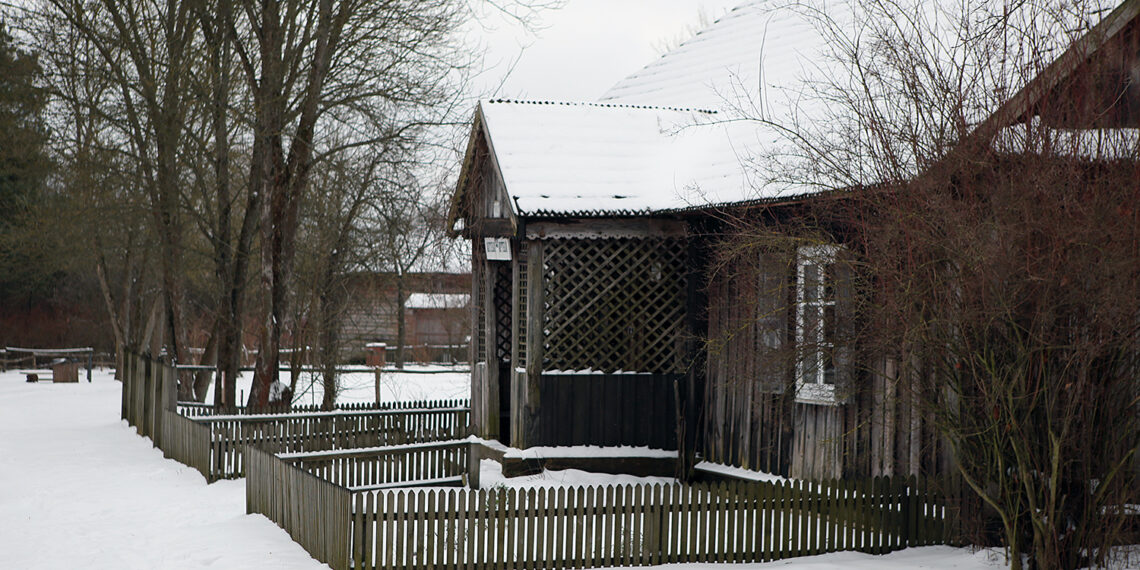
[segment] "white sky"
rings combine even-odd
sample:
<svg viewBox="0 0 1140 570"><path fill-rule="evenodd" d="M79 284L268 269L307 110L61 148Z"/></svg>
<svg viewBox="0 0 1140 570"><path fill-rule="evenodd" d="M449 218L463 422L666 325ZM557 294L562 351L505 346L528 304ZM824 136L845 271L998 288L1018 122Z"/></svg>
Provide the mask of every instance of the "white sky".
<svg viewBox="0 0 1140 570"><path fill-rule="evenodd" d="M482 25L474 25L470 33L487 48L484 73L476 79L476 89L486 93L500 87L493 95L504 98L570 101L593 101L617 81L648 64L661 54L659 47L663 41L688 38L692 30L699 29L702 11L710 23L744 0L567 0L562 8L541 12L539 29L528 31L501 15L485 9ZM517 58L513 71L509 68Z"/></svg>

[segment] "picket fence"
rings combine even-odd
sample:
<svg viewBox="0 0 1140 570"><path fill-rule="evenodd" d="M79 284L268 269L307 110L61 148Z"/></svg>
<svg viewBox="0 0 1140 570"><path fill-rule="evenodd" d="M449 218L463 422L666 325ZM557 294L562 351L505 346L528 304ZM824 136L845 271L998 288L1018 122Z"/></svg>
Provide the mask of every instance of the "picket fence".
<svg viewBox="0 0 1140 570"><path fill-rule="evenodd" d="M944 508L915 481L900 478L853 482L724 483L709 485L634 485L598 487L467 490L428 490L357 493L353 499L350 568L467 568L517 569L654 565L675 562L757 562L846 550L879 554L912 546L944 542Z"/></svg>
<svg viewBox="0 0 1140 570"><path fill-rule="evenodd" d="M279 459L309 473L352 491L359 491L412 486L465 486L471 443L463 440L446 441L334 451L277 454Z"/></svg>
<svg viewBox="0 0 1140 570"><path fill-rule="evenodd" d="M277 453L286 453L396 445L453 440L467 436L469 410L465 408L443 408L439 409L412 409L357 412L339 411L292 414L217 416L196 417L192 420L207 426L211 434L212 472L218 478L237 478L245 475L244 449L250 444Z"/></svg>
<svg viewBox="0 0 1140 570"><path fill-rule="evenodd" d="M246 494L247 514L262 514L288 532L291 538L317 559L339 570L349 568L348 563L351 516L351 495L350 491L280 460L274 454L250 445L245 451L249 471L246 481Z"/></svg>
<svg viewBox="0 0 1140 570"><path fill-rule="evenodd" d="M140 354L128 352L124 359L122 406L122 417L142 435L151 439L166 455L198 470L210 481L245 476L243 453L247 445L254 445L272 452L299 452L454 440L467 436L469 409L465 407L425 408L407 408L400 404L393 404L391 409L354 411L350 410L255 415L251 414L186 416L177 412L187 410L177 404L176 371L171 365Z"/></svg>
<svg viewBox="0 0 1140 570"><path fill-rule="evenodd" d="M848 550L879 554L913 546L945 543L952 512L945 498L914 477L857 481L806 482L802 481L538 488L446 489L368 489L369 479L349 462L319 464L319 454L277 456L251 446L247 490L247 512L264 514L283 528L319 560L337 568L417 570L475 568L510 570L648 565L677 562L756 562ZM297 513L307 513L326 523L319 527Z"/></svg>

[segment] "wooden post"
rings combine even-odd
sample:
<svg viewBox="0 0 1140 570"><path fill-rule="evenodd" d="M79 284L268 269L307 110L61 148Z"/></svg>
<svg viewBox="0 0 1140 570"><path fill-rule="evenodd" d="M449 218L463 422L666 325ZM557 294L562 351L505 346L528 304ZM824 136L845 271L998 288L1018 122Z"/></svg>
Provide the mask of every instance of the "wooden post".
<svg viewBox="0 0 1140 570"><path fill-rule="evenodd" d="M484 316L484 345L482 349L485 359L483 395L486 399L484 421L484 438L493 439L500 439L500 386L503 379L499 377L499 367L496 354L497 348L497 317L494 299L495 284L497 269L490 262L484 261L481 264L484 296L478 301L483 305Z"/></svg>
<svg viewBox="0 0 1140 570"><path fill-rule="evenodd" d="M688 337L684 342L684 360L688 365L681 385L675 386L675 399L677 426L678 460L678 476L685 482L691 478L694 466L698 434L703 431L698 424L702 416L701 411L705 378L705 353L700 339L707 339L708 331L707 313L703 308L707 306L707 298L704 292L705 256L697 237L690 237L686 245L685 290L685 321ZM700 231L691 228L690 236L700 235Z"/></svg>
<svg viewBox="0 0 1140 570"><path fill-rule="evenodd" d="M467 479L469 488L475 490L480 489L480 476L481 450L482 444L473 442L469 444L468 452L467 471Z"/></svg>
<svg viewBox="0 0 1140 570"><path fill-rule="evenodd" d="M519 379L515 387L519 396L519 401L525 403L524 409L517 411L520 439L513 443L515 447L524 448L536 445L540 432L541 395L538 388L540 377L543 371L544 317L545 291L543 268L544 253L542 240L528 241L527 278L527 319L526 328L527 358L525 375L514 375Z"/></svg>
<svg viewBox="0 0 1140 570"><path fill-rule="evenodd" d="M526 340L526 324L521 322L522 317L521 308L527 299L522 299L521 282L525 277L522 273L523 269L520 257L522 248L517 240L511 240L512 255L510 264L511 270L511 289L510 318L511 328L510 332L511 344L509 354L510 363L507 378L499 378L500 382L509 383L510 389L510 395L509 402L510 410L505 413L510 413L509 440L513 446L522 447L519 443L524 438L520 410L524 409L523 389L518 380L518 375L516 371L520 365L519 345Z"/></svg>

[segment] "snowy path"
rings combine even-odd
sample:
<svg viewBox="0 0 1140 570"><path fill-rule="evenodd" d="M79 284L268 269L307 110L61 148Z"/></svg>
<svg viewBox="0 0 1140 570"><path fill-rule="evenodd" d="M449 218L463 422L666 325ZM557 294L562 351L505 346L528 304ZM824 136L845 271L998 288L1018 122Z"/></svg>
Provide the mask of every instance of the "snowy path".
<svg viewBox="0 0 1140 570"><path fill-rule="evenodd" d="M0 568L25 569L83 568L88 569L215 568L256 568L295 569L328 568L315 560L266 517L245 514L244 481L222 481L209 486L197 472L168 459L119 419L120 384L97 370L93 384L28 384L16 372L0 373Z"/></svg>
<svg viewBox="0 0 1140 570"><path fill-rule="evenodd" d="M244 569L255 568L298 569L329 568L314 560L266 517L245 514L244 481L221 481L209 486L197 472L164 457L119 418L120 386L108 373L97 371L93 384L26 384L21 373L0 373L0 569ZM685 564L662 567L673 570L755 570L791 567L795 570L838 568L889 570L912 568L981 570L1000 567L992 554L945 547L910 549L882 557L846 552L763 564L733 565ZM516 486L610 482L608 476L569 472L548 472L541 475L505 481L495 472L483 476L486 482Z"/></svg>

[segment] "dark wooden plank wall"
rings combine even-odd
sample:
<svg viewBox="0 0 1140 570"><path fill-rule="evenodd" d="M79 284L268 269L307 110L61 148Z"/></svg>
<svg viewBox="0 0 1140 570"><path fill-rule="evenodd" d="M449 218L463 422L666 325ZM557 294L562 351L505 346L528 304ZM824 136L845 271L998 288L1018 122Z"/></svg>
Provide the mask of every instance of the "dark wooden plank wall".
<svg viewBox="0 0 1140 570"><path fill-rule="evenodd" d="M672 450L676 448L676 426L674 396L674 382L683 376L678 374L567 374L563 375L541 374L538 387L543 399L538 440L532 445L630 445Z"/></svg>
<svg viewBox="0 0 1140 570"><path fill-rule="evenodd" d="M931 475L949 472L952 466L947 447L924 417L911 388L917 384L913 375L923 373L913 362L902 375L897 360L877 356L853 362L845 402L834 406L796 403L790 339L792 335L791 260L766 253L759 260L711 276L709 287L709 329L705 419L701 453L709 461L788 476L815 479L838 477L866 477L884 475Z"/></svg>
<svg viewBox="0 0 1140 570"><path fill-rule="evenodd" d="M703 454L707 460L787 476L791 463L793 423L792 392L787 388L791 377L791 365L781 351L785 348L788 322L786 279L763 279L755 265L750 263L716 274L709 286L709 330Z"/></svg>

